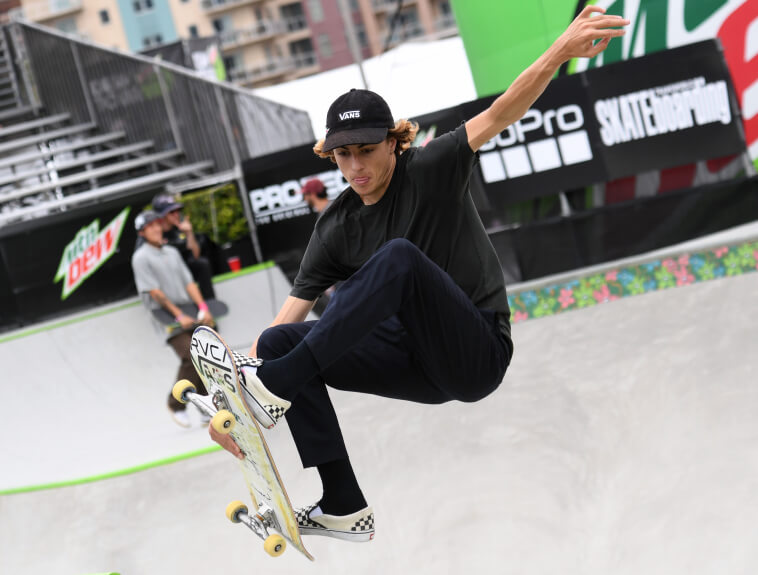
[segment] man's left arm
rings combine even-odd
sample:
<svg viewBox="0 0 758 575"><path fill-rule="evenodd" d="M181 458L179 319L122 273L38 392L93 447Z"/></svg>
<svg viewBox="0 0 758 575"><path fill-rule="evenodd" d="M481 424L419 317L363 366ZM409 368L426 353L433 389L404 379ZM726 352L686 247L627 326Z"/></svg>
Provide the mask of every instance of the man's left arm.
<svg viewBox="0 0 758 575"><path fill-rule="evenodd" d="M195 259L200 258L201 250L193 229L192 225L188 217L185 217L177 226L178 229L185 234L186 240L186 247L192 254Z"/></svg>
<svg viewBox="0 0 758 575"><path fill-rule="evenodd" d="M211 325L214 323L213 317L203 297L197 284L193 281L186 285L186 289L187 293L193 302L198 308L199 311L197 320L204 324Z"/></svg>
<svg viewBox="0 0 758 575"><path fill-rule="evenodd" d="M572 58L583 57L594 57L605 49L612 38L623 36L626 30L618 28L627 25L629 21L619 16L605 14L605 9L595 6L587 6L552 45L531 65L516 78L509 88L486 109L465 123L469 145L474 152L488 141L524 115L545 89L561 65Z"/></svg>

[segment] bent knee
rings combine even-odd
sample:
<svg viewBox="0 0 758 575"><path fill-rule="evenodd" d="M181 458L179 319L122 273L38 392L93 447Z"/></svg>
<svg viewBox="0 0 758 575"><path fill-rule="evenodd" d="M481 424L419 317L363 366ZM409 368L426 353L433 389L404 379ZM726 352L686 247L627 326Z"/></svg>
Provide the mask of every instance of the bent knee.
<svg viewBox="0 0 758 575"><path fill-rule="evenodd" d="M282 326L273 326L264 330L259 337L257 345L257 356L262 359L275 359L287 354L294 346Z"/></svg>

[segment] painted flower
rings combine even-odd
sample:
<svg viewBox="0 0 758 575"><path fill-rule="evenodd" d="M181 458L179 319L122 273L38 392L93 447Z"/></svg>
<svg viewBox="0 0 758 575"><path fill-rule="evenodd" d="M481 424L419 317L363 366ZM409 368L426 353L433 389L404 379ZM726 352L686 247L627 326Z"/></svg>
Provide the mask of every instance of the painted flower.
<svg viewBox="0 0 758 575"><path fill-rule="evenodd" d="M729 248L727 247L723 247L715 250L713 252L718 259L722 258L725 254L729 252Z"/></svg>
<svg viewBox="0 0 758 575"><path fill-rule="evenodd" d="M618 299L618 296L612 295L607 285L604 285L601 290L596 291L592 294L598 303L603 303L616 300Z"/></svg>
<svg viewBox="0 0 758 575"><path fill-rule="evenodd" d="M625 286L625 291L630 295L638 295L642 294L646 291L644 279L640 277L633 277Z"/></svg>
<svg viewBox="0 0 758 575"><path fill-rule="evenodd" d="M596 304L596 301L593 296L593 291L591 287L583 283L579 287L574 290L573 294L576 299L576 304L578 308L582 308L591 306Z"/></svg>
<svg viewBox="0 0 758 575"><path fill-rule="evenodd" d="M521 294L522 299L524 303L528 308L538 303L538 298L537 294L533 291L528 291Z"/></svg>
<svg viewBox="0 0 758 575"><path fill-rule="evenodd" d="M658 289L665 289L670 287L674 287L676 284L674 275L670 271L664 267L660 267L654 274L657 281L657 285Z"/></svg>
<svg viewBox="0 0 758 575"><path fill-rule="evenodd" d="M561 305L562 310L568 307L576 301L573 296L573 292L571 289L567 289L563 288L565 289L561 289L560 295L558 299Z"/></svg>
<svg viewBox="0 0 758 575"><path fill-rule="evenodd" d="M617 281L618 274L618 270L614 270L606 273L605 278L605 280L610 282L613 281Z"/></svg>
<svg viewBox="0 0 758 575"><path fill-rule="evenodd" d="M516 323L527 320L529 318L528 313L520 311L517 311L513 313L512 318L512 323Z"/></svg>
<svg viewBox="0 0 758 575"><path fill-rule="evenodd" d="M618 281L623 285L621 286L626 286L630 283L634 281L637 277L635 273L628 269L622 269L618 274Z"/></svg>

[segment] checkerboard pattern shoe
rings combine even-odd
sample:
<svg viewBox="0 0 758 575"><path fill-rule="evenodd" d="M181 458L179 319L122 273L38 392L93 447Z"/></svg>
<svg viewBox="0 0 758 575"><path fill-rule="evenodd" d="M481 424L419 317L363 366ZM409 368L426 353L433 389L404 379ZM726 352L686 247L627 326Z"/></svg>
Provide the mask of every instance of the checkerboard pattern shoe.
<svg viewBox="0 0 758 575"><path fill-rule="evenodd" d="M238 371L244 398L256 419L265 429L272 429L289 408L291 403L275 395L268 390L257 376L255 371L263 364L262 360L250 357L234 352L234 361Z"/></svg>
<svg viewBox="0 0 758 575"><path fill-rule="evenodd" d="M317 507L317 503L310 506L294 510L297 520L301 535L317 535L335 538L352 542L367 542L374 538L375 532L373 511L370 506L350 515L340 516L322 514L312 518L311 514Z"/></svg>

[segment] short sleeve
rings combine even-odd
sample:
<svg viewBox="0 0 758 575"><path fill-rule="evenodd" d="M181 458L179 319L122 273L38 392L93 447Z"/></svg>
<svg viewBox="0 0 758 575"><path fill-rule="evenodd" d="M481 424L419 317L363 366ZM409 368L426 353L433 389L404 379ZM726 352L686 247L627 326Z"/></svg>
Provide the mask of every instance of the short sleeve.
<svg viewBox="0 0 758 575"><path fill-rule="evenodd" d="M320 239L317 227L312 234L304 255L290 295L308 301L313 301L327 289L339 281L345 279L339 272L338 267L329 256L325 247Z"/></svg>
<svg viewBox="0 0 758 575"><path fill-rule="evenodd" d="M147 259L140 250L137 250L132 257L132 267L136 286L139 293L146 293L151 291L160 287L159 281L152 269Z"/></svg>
<svg viewBox="0 0 758 575"><path fill-rule="evenodd" d="M426 146L417 149L408 167L413 170L422 173L425 184L422 189L438 197L446 192L458 198L462 197L467 189L470 177L478 155L469 147L465 124L461 124L458 128L433 139Z"/></svg>

